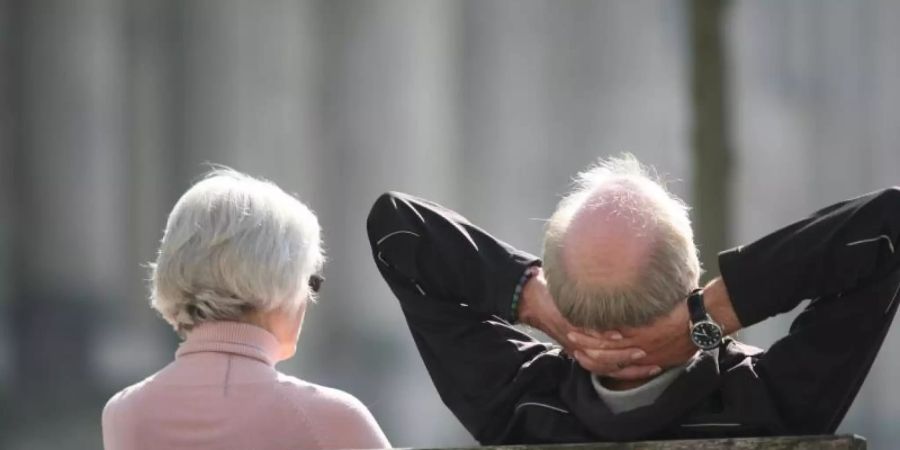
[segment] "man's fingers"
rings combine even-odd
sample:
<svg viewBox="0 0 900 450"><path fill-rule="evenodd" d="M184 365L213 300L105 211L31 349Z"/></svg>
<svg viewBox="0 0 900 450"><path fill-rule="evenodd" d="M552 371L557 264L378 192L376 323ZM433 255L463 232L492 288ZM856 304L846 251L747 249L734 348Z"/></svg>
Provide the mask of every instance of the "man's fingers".
<svg viewBox="0 0 900 450"><path fill-rule="evenodd" d="M603 375L622 370L630 365L636 360L645 357L646 353L639 349L631 348L633 349L615 350L585 349L578 349L573 355L582 367L591 372L598 374Z"/></svg>
<svg viewBox="0 0 900 450"><path fill-rule="evenodd" d="M581 351L576 351L573 356L583 368L589 372L600 375L606 375L621 369L616 366L603 363L599 363L586 355Z"/></svg>
<svg viewBox="0 0 900 450"><path fill-rule="evenodd" d="M609 331L608 331L600 333L600 337L601 336L606 339L614 341L619 341L624 339L623 335L619 331L613 330Z"/></svg>
<svg viewBox="0 0 900 450"><path fill-rule="evenodd" d="M618 360L610 359L600 359L586 355L583 351L576 351L574 355L579 364L586 370L592 373L605 376L605 375L622 370L628 366L630 360L618 358Z"/></svg>
<svg viewBox="0 0 900 450"><path fill-rule="evenodd" d="M567 333L569 341L578 346L586 349L590 348L597 349L623 349L634 345L625 339L617 332L609 332L594 334L589 334L577 331ZM618 338L613 337L618 336Z"/></svg>
<svg viewBox="0 0 900 450"><path fill-rule="evenodd" d="M623 335L618 331L614 330L606 331L597 331L591 330L587 333L598 338L614 341L618 341L623 339Z"/></svg>
<svg viewBox="0 0 900 450"><path fill-rule="evenodd" d="M646 352L640 349L634 348L615 350L591 349L586 349L582 351L593 359L613 362L618 364L619 363L631 364L632 361L640 359L646 356Z"/></svg>
<svg viewBox="0 0 900 450"><path fill-rule="evenodd" d="M661 368L658 366L638 366L636 365L627 367L618 371L607 374L608 377L623 380L639 380L651 377L661 372Z"/></svg>
<svg viewBox="0 0 900 450"><path fill-rule="evenodd" d="M601 331L588 329L579 329L575 330L581 333L598 339L602 339L615 341L622 340L624 337L620 331L616 330Z"/></svg>

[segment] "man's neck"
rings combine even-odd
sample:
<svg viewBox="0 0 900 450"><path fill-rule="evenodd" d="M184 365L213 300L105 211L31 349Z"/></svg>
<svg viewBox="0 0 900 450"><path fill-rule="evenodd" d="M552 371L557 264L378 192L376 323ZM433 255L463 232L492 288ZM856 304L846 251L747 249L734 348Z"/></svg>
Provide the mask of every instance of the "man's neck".
<svg viewBox="0 0 900 450"><path fill-rule="evenodd" d="M600 379L601 384L606 388L615 391L621 391L633 389L641 386L656 378L655 375L654 377L638 380L623 380L605 377Z"/></svg>
<svg viewBox="0 0 900 450"><path fill-rule="evenodd" d="M682 365L667 369L657 375L647 378L636 380L624 380L601 376L597 376L600 382L603 387L612 391L624 391L638 388L646 384L651 382L657 378L665 375L673 369L686 367L691 360L692 359L687 359ZM717 358L718 352L714 351ZM696 357L696 352L695 354L692 358Z"/></svg>
<svg viewBox="0 0 900 450"><path fill-rule="evenodd" d="M623 382L619 381L613 383L611 379L602 379L596 375L591 376L591 382L599 397L614 414L616 414L649 405L656 401L685 370L685 365L669 369L652 378L638 381Z"/></svg>

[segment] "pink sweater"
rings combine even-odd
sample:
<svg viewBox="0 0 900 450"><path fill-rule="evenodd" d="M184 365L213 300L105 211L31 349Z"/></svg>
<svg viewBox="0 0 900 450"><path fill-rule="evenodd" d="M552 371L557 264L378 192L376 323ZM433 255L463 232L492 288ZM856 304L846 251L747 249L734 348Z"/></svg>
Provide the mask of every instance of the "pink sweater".
<svg viewBox="0 0 900 450"><path fill-rule="evenodd" d="M141 382L123 390L109 400L102 414L103 441L106 450L169 449L369 449L390 447L389 443L371 414L361 402L348 393L312 384L275 371L273 359L278 347L276 338L264 329L246 324L227 322L201 324L191 332L176 352L176 359L160 371Z"/></svg>

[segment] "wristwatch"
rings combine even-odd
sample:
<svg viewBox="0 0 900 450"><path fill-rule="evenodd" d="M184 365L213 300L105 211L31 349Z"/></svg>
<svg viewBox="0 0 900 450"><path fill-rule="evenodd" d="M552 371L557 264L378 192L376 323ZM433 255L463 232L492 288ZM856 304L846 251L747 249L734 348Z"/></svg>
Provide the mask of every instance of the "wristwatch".
<svg viewBox="0 0 900 450"><path fill-rule="evenodd" d="M702 289L694 289L688 297L687 304L690 317L690 337L693 343L699 348L703 350L711 350L718 347L722 341L723 335L721 326L713 320L708 314L704 305Z"/></svg>

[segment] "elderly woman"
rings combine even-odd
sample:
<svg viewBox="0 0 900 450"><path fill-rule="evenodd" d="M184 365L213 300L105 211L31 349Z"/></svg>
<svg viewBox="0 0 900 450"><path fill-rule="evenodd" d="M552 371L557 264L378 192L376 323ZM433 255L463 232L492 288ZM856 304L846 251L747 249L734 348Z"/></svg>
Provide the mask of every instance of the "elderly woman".
<svg viewBox="0 0 900 450"><path fill-rule="evenodd" d="M276 371L275 364L294 355L307 304L313 300L323 279L318 274L323 262L318 219L305 205L273 184L230 170L216 170L182 195L169 216L156 263L152 265L152 305L184 340L171 363L150 377L116 394L106 405L102 418L104 447L108 450L129 449L279 449L384 448L390 445L369 411L360 401L345 392L312 384Z"/></svg>

